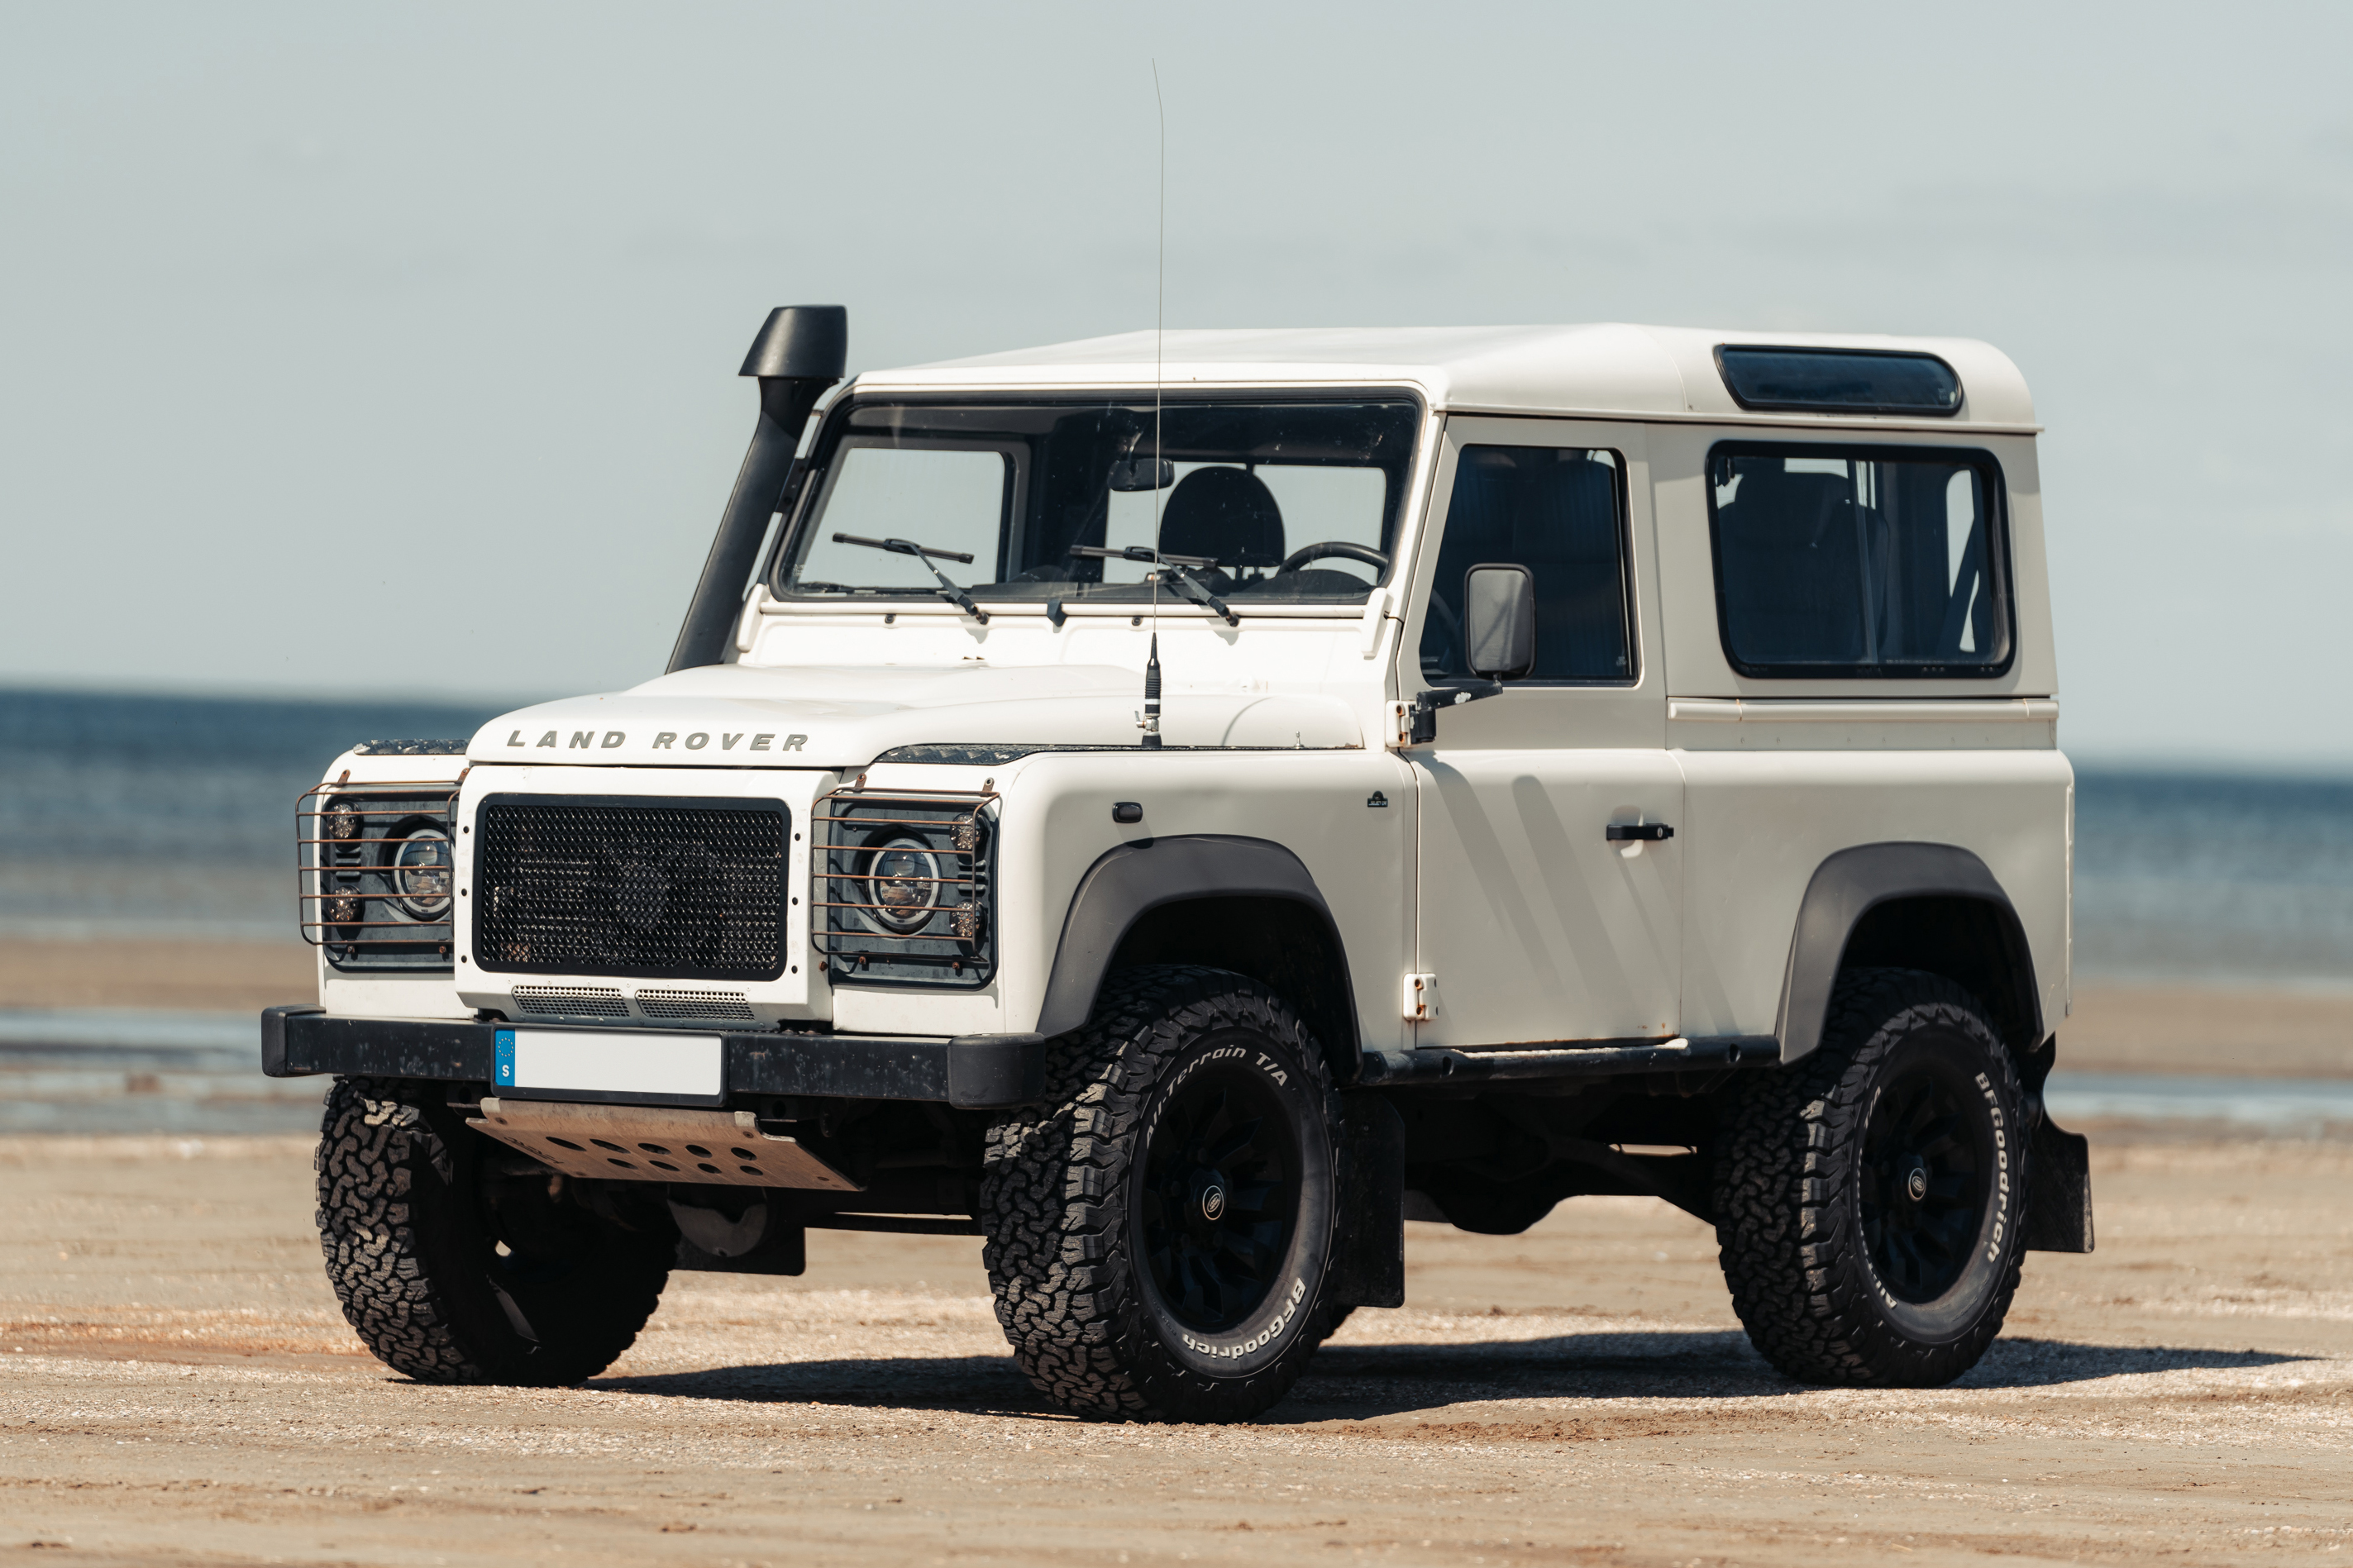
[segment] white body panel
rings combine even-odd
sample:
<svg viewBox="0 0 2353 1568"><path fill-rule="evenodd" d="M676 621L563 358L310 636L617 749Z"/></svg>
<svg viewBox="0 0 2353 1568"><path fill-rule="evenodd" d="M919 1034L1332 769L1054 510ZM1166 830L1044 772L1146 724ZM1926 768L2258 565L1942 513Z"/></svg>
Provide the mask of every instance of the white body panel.
<svg viewBox="0 0 2353 1568"><path fill-rule="evenodd" d="M2056 747L2057 692L2031 398L2014 366L1978 342L1609 326L1167 334L1165 379L1189 391L1390 387L1413 391L1430 410L1405 500L1392 574L1365 605L1253 604L1238 628L1189 604L1073 603L1059 626L1039 603L989 604L987 625L934 598L787 602L750 592L727 663L522 710L484 727L461 759L363 759L354 778L418 779L420 761L467 773L459 808L461 889L473 812L492 793L775 797L794 817L786 974L741 986L758 1024L828 1023L839 1032L939 1037L1029 1031L1037 1022L1074 889L1098 858L1122 843L1198 833L1270 840L1300 858L1342 935L1366 1047L1772 1033L1799 900L1826 855L1863 843L1917 840L1968 848L1999 878L2025 927L2048 1025L2067 1011L2072 774ZM1704 466L1724 439L1954 446L1991 453L2006 484L2016 649L2006 671L1987 679L1751 679L1734 671L1720 637ZM1609 449L1624 466L1636 669L1629 685L1520 689L1441 714L1435 745L1401 744L1399 707L1424 689L1416 657L1458 451L1473 443ZM868 787L994 792L996 973L975 989L831 982L809 937L811 803L863 774ZM1734 404L1710 356L1728 342L1931 351L1959 371L1967 398L1954 418L1755 413ZM1151 385L1152 340L1134 335L863 376L857 391L1003 395ZM424 1017L515 1012L514 986L659 987L661 980L486 973L468 946L462 899L456 976L347 977L322 964L322 1000L335 1013ZM1041 751L992 766L878 761L897 747L951 745L1133 747L1148 643L1156 631L1166 676L1165 735L1171 751ZM1610 823L1672 823L1667 842L1607 843ZM1140 824L1113 823L1113 801L1143 804ZM1436 1006L1412 1022L1412 976Z"/></svg>

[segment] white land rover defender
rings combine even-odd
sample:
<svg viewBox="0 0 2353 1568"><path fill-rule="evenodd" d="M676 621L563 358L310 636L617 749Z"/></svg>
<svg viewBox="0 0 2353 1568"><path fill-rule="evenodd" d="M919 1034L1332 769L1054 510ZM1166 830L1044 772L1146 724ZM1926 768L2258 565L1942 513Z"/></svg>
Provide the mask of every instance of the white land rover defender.
<svg viewBox="0 0 2353 1568"><path fill-rule="evenodd" d="M566 1384L596 1373L630 1344L674 1268L798 1274L807 1228L979 1235L999 1318L1026 1374L1064 1409L1108 1416L1224 1420L1265 1411L1353 1305L1399 1305L1406 1217L1511 1235L1576 1194L1652 1194L1715 1225L1736 1310L1767 1359L1809 1383L1935 1385L1971 1367L2000 1329L2026 1250L2091 1247L2086 1149L2041 1108L2069 994L2072 771L2060 752L2032 408L2019 372L1983 343L1633 328L1151 332L860 376L839 393L847 321L836 307L775 311L747 358L762 414L667 675L630 689L518 710L462 742L371 742L336 759L301 808L302 930L320 948L321 1003L264 1015L265 1071L332 1075L318 1168L325 1260L353 1325L391 1366L424 1381Z"/></svg>

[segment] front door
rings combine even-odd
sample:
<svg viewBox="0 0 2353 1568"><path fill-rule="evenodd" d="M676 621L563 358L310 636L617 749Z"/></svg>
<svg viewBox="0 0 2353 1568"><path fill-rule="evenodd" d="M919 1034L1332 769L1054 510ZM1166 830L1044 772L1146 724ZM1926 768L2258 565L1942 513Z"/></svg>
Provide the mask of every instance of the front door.
<svg viewBox="0 0 2353 1568"><path fill-rule="evenodd" d="M1431 1015L1415 1027L1417 1046L1473 1047L1567 1041L1666 1038L1678 1033L1683 839L1641 836L1683 825L1683 776L1664 744L1663 672L1659 669L1647 475L1639 427L1577 422L1456 419L1450 424L1441 484L1451 499L1436 541L1422 547L1416 585L1422 677L1432 685L1465 676L1461 613L1464 573L1478 563L1515 563L1530 569L1538 603L1534 665L1498 696L1441 711L1435 742L1408 750L1419 784L1417 967L1435 978Z"/></svg>

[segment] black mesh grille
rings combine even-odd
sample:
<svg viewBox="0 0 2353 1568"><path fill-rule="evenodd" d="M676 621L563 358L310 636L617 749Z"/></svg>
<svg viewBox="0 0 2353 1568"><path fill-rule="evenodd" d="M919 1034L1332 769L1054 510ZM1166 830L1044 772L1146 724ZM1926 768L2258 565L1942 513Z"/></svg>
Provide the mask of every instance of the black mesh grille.
<svg viewBox="0 0 2353 1568"><path fill-rule="evenodd" d="M768 980L782 973L788 813L780 802L649 800L494 795L485 800L476 823L475 963L484 971Z"/></svg>

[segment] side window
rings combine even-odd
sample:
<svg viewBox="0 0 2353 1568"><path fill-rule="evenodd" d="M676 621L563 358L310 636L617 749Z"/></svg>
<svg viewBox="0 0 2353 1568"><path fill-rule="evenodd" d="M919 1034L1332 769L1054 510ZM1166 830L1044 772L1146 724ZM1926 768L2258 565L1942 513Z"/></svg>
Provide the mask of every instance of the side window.
<svg viewBox="0 0 2353 1568"><path fill-rule="evenodd" d="M1722 636L1728 660L1745 676L1790 678L1942 678L1999 675L2010 662L2011 632L2000 468L1986 452L1947 449L1725 443L1710 452L1709 497Z"/></svg>
<svg viewBox="0 0 2353 1568"><path fill-rule="evenodd" d="M1626 683L1634 679L1625 545L1624 468L1616 453L1605 450L1479 445L1462 448L1444 525L1420 650L1424 677L1432 680L1467 676L1461 611L1465 574L1475 564L1514 563L1533 574L1537 610L1535 662L1526 681Z"/></svg>

